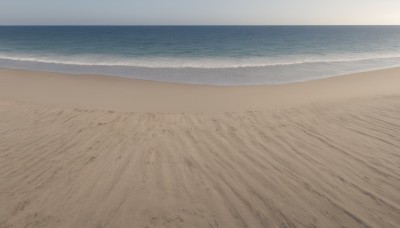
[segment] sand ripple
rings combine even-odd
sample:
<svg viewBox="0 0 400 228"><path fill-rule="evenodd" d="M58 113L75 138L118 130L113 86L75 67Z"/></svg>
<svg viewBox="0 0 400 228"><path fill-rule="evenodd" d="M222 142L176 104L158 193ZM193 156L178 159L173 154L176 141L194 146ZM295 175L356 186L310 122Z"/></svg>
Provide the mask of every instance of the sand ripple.
<svg viewBox="0 0 400 228"><path fill-rule="evenodd" d="M211 114L143 114L56 108L0 101L0 227L360 227L400 227L400 98L395 96L353 100L345 103L317 104L283 110Z"/></svg>

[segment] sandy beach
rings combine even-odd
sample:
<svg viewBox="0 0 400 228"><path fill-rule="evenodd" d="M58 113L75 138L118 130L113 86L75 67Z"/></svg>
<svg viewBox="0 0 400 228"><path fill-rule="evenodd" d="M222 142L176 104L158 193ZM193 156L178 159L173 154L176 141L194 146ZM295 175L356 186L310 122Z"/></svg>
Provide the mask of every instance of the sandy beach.
<svg viewBox="0 0 400 228"><path fill-rule="evenodd" d="M393 68L311 81L272 86L226 87L176 84L91 75L73 75L4 69L0 70L0 228L23 227L223 227L386 227L400 227L400 68Z"/></svg>

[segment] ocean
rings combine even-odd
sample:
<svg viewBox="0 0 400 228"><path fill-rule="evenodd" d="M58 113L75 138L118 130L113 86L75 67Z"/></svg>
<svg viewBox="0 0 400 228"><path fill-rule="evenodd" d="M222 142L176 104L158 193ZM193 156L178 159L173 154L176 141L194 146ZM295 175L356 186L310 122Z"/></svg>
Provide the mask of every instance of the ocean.
<svg viewBox="0 0 400 228"><path fill-rule="evenodd" d="M371 70L400 66L400 26L0 26L0 68L35 70L76 74L96 74L158 81L229 86L240 85L259 85L278 84L303 81Z"/></svg>

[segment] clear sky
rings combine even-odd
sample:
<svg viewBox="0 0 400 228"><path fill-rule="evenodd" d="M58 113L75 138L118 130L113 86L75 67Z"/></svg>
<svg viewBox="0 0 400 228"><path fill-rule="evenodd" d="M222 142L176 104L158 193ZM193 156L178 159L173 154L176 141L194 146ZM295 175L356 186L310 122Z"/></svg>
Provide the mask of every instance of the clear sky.
<svg viewBox="0 0 400 228"><path fill-rule="evenodd" d="M128 25L219 25L253 25L314 24L400 24L400 0L0 0L0 24L5 25L40 25L79 25L96 24L111 25L115 24Z"/></svg>

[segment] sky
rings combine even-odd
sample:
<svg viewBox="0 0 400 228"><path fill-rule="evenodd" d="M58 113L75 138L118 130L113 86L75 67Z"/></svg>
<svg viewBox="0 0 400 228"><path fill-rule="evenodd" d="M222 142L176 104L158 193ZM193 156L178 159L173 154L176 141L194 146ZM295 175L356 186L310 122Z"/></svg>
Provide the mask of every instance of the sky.
<svg viewBox="0 0 400 228"><path fill-rule="evenodd" d="M400 0L0 0L0 25L364 25L395 24L400 25Z"/></svg>

